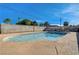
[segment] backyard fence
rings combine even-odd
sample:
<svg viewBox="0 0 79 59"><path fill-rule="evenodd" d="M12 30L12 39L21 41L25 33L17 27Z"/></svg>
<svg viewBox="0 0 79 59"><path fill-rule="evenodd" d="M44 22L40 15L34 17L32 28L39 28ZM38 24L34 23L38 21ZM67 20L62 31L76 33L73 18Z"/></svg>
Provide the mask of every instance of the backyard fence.
<svg viewBox="0 0 79 59"><path fill-rule="evenodd" d="M26 32L39 31L43 31L45 27L36 26L32 26L22 25L18 25L6 24L1 24L0 27L0 32L3 33L13 33L22 32Z"/></svg>

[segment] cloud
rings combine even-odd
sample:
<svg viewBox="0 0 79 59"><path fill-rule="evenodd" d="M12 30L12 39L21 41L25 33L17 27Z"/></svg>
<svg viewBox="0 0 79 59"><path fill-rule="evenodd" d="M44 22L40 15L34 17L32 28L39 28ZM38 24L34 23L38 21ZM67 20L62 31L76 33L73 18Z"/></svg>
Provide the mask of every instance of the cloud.
<svg viewBox="0 0 79 59"><path fill-rule="evenodd" d="M69 20L68 21L71 23L69 24L76 24L74 25L79 24L79 4L69 4L71 5L60 13L64 16L62 17Z"/></svg>

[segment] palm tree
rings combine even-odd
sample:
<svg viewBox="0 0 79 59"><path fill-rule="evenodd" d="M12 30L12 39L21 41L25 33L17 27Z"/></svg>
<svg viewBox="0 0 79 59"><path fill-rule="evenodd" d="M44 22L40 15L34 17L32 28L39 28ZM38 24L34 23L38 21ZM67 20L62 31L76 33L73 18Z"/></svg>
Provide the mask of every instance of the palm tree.
<svg viewBox="0 0 79 59"><path fill-rule="evenodd" d="M38 23L36 21L32 21L32 24L30 25L33 25L33 33L35 30L35 26L38 26Z"/></svg>
<svg viewBox="0 0 79 59"><path fill-rule="evenodd" d="M64 27L64 31L67 31L68 29L69 22L66 21L63 23Z"/></svg>
<svg viewBox="0 0 79 59"><path fill-rule="evenodd" d="M70 25L69 24L69 22L65 21L63 25L66 26Z"/></svg>
<svg viewBox="0 0 79 59"><path fill-rule="evenodd" d="M10 18L6 18L3 22L7 24L10 24L11 23L11 19Z"/></svg>

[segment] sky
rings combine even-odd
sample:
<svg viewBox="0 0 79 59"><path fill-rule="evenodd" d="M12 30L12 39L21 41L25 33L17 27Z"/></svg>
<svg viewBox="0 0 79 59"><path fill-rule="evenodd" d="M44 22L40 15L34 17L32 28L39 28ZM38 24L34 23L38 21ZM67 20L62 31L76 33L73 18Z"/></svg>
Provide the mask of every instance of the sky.
<svg viewBox="0 0 79 59"><path fill-rule="evenodd" d="M60 24L60 18L62 21L62 25L64 21L68 21L70 25L71 24L78 25L79 23L79 4L69 4L65 3L67 4L63 3L64 4L60 3L0 3L0 23L3 23L4 19L9 18L12 20L12 24L14 24L19 21L26 18L27 19L28 19L39 22L39 23L42 22L48 21L50 24Z"/></svg>

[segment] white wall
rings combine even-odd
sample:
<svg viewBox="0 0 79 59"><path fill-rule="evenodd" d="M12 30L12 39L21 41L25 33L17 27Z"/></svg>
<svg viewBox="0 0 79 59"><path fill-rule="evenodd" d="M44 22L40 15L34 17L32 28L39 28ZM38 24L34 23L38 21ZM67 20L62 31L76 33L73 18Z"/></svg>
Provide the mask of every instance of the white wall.
<svg viewBox="0 0 79 59"><path fill-rule="evenodd" d="M1 33L9 33L22 32L26 32L33 31L34 28L34 31L42 31L45 27L33 26L22 25L18 25L6 24L1 24Z"/></svg>

